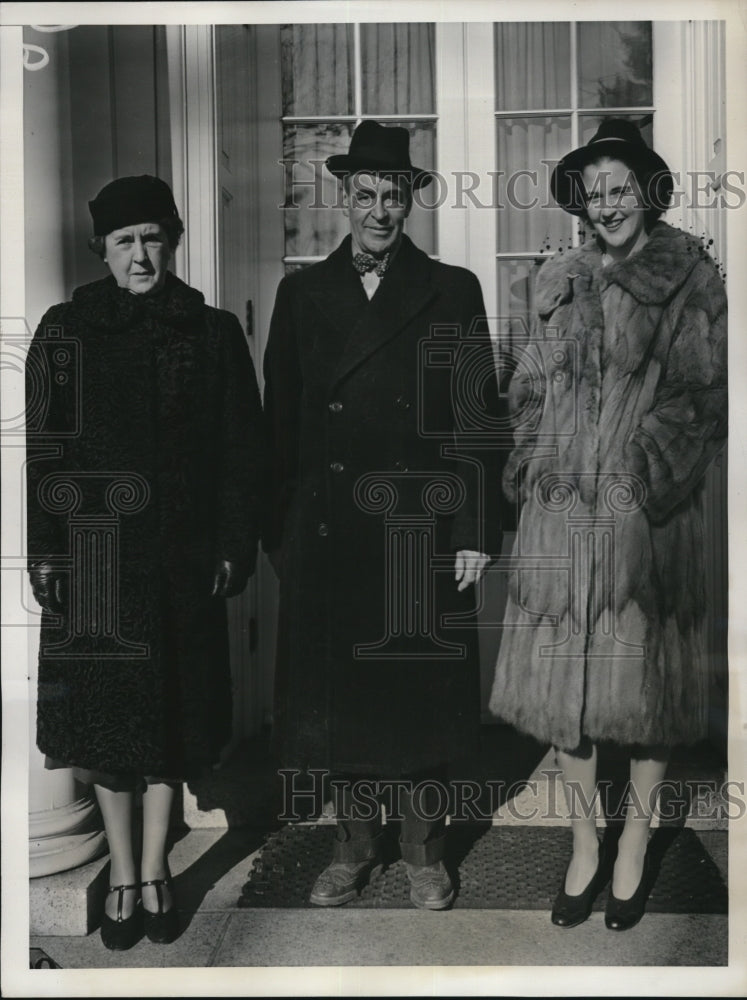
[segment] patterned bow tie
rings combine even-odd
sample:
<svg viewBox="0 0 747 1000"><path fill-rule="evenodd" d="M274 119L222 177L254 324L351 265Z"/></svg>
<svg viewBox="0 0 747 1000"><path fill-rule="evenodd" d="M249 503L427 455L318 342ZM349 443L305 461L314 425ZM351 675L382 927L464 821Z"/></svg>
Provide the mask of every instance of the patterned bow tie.
<svg viewBox="0 0 747 1000"><path fill-rule="evenodd" d="M390 253L386 253L383 257L379 259L368 253L355 253L353 260L353 264L358 273L362 275L373 270L381 278L387 269L390 257Z"/></svg>

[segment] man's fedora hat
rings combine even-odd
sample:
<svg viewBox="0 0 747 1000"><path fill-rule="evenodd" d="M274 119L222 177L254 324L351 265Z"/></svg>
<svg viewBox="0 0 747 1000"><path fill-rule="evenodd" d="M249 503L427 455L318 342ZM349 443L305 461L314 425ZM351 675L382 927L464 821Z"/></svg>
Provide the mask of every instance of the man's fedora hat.
<svg viewBox="0 0 747 1000"><path fill-rule="evenodd" d="M609 118L603 120L597 131L587 144L566 154L558 163L551 177L551 192L558 205L570 214L582 215L587 207L582 172L587 165L601 157L608 157L621 160L639 175L648 180L642 193L648 207L664 211L668 207L674 186L674 180L666 162L647 145L635 123L624 119Z"/></svg>
<svg viewBox="0 0 747 1000"><path fill-rule="evenodd" d="M341 178L360 171L383 174L409 174L413 188L417 189L429 183L433 174L411 164L409 150L410 135L407 129L399 126L385 127L372 120L365 120L358 125L352 136L348 153L330 156L326 161L327 168L335 176Z"/></svg>

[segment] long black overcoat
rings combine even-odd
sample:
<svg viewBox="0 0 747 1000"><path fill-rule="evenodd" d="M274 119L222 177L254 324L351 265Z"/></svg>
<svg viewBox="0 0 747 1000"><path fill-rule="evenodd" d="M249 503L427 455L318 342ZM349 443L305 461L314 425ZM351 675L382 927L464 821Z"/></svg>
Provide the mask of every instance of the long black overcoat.
<svg viewBox="0 0 747 1000"><path fill-rule="evenodd" d="M279 286L265 358L265 412L273 474L263 547L278 552L281 580L275 703L276 746L283 766L391 776L428 770L475 749L479 728L479 668L474 587L458 593L454 577L454 553L462 548L495 554L499 546L495 499L500 491L497 455L488 445L497 417L497 382L479 282L472 272L430 260L406 236L370 302L353 265L349 236L325 261L285 277Z"/></svg>
<svg viewBox="0 0 747 1000"><path fill-rule="evenodd" d="M211 597L214 565L219 557L238 562L251 571L256 557L262 476L261 402L252 363L240 325L232 314L205 306L203 295L169 274L163 291L153 296L134 296L109 277L77 289L71 300L47 311L30 346L27 364L28 492L28 561L53 560L69 581L66 611L61 619L43 615L39 664L37 741L41 750L59 762L93 769L177 777L215 759L230 735L231 696L224 600Z"/></svg>

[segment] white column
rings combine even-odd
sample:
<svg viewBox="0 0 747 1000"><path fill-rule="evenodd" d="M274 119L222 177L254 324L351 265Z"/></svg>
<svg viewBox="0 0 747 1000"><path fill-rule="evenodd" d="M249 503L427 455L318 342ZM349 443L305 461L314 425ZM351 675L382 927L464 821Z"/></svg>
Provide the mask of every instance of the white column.
<svg viewBox="0 0 747 1000"><path fill-rule="evenodd" d="M716 21L686 21L673 23L654 21L654 146L679 178L674 195L680 198L664 219L701 238L705 236L713 242L708 248L724 271L726 267L726 209L720 206L722 175L726 167L726 129L724 95L724 23ZM727 468L725 451L718 455L706 473L704 499L707 611L707 648L710 659L709 723L712 740L725 752L726 740L728 671L725 626L728 611L727 572L728 555L727 516Z"/></svg>
<svg viewBox="0 0 747 1000"><path fill-rule="evenodd" d="M15 193L15 211L9 202L3 202L2 260L11 270L4 269L2 285L3 315L13 318L13 380L10 394L3 393L3 407L13 409L3 427L12 433L3 442L3 534L7 546L12 542L13 569L7 614L13 621L15 654L23 664L25 702L29 707L29 874L33 877L64 871L94 859L107 848L98 812L90 795L75 782L69 768L49 772L35 743L36 681L40 614L28 588L24 569L25 519L22 352L45 308L68 297L64 282L66 206L71 193L66 188L66 93L61 84L66 78L66 39L56 34L34 35L33 44L40 44L51 58L43 68L23 71L20 29L3 53L3 67L15 74L14 88L2 90L14 104L16 114L3 130L3 156L13 156L14 164L3 164L2 177L12 181Z"/></svg>
<svg viewBox="0 0 747 1000"><path fill-rule="evenodd" d="M444 262L465 266L474 272L480 280L492 335L496 336L494 317L498 315L496 258L498 213L494 207L495 127L493 25L484 23L440 23L436 25L437 61L436 79L438 120L437 133L437 169L448 185L448 196L438 213L439 253ZM465 175L466 170L477 176L476 180Z"/></svg>

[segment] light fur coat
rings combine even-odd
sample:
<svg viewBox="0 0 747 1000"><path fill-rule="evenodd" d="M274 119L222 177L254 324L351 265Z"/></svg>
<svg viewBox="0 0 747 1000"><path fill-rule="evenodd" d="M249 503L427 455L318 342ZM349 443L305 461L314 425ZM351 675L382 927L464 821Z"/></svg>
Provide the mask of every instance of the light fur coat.
<svg viewBox="0 0 747 1000"><path fill-rule="evenodd" d="M538 276L535 303L537 322L523 349L508 392L516 443L504 473L504 489L523 503L514 550L505 623L490 704L494 714L542 740L572 750L584 734L593 740L670 745L698 740L706 734L708 671L704 650L704 547L701 503L703 474L725 438L727 425L726 302L723 281L697 240L659 221L642 250L604 269L596 241L547 261Z"/></svg>

